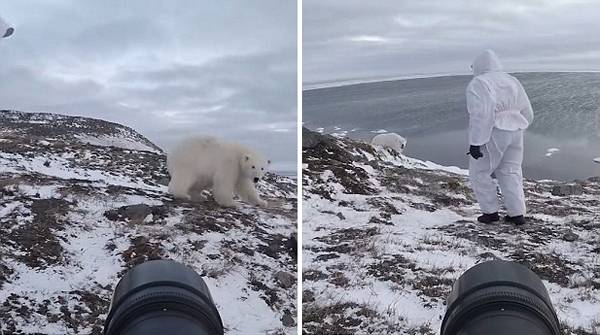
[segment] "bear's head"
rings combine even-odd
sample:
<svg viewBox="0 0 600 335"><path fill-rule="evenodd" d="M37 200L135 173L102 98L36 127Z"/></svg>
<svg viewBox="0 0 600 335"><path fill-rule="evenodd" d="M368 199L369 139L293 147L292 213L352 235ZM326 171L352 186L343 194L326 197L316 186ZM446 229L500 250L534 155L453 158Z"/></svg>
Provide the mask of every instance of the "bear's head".
<svg viewBox="0 0 600 335"><path fill-rule="evenodd" d="M399 146L402 150L405 149L406 145L407 142L405 138L401 137L397 137L396 140Z"/></svg>
<svg viewBox="0 0 600 335"><path fill-rule="evenodd" d="M256 184L264 175L271 162L270 160L267 160L260 156L255 154L245 154L241 164L241 173L242 177L250 179Z"/></svg>

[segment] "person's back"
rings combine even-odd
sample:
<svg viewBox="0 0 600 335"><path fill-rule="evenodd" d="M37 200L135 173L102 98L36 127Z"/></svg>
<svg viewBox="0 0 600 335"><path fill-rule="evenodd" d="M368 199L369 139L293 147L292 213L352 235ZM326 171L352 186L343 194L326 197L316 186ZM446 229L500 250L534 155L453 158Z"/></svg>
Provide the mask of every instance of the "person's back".
<svg viewBox="0 0 600 335"><path fill-rule="evenodd" d="M525 130L533 120L533 114L530 102L524 89L518 79L502 71L502 67L497 57L493 51L487 50L476 58L473 64L474 77L467 87L467 106L471 117L479 120L478 129L474 129L470 132L471 142L475 142L479 145L488 142L493 127L503 130Z"/></svg>
<svg viewBox="0 0 600 335"><path fill-rule="evenodd" d="M499 220L496 184L492 180L492 173L497 177L507 209L507 221L517 224L525 223L524 215L526 210L525 206L521 168L523 156L523 132L533 120L533 112L525 90L516 78L502 71L501 64L493 51L486 50L476 58L472 65L474 76L466 90L467 107L469 114L469 153L472 158L469 164L469 172L471 184L483 213L477 221L491 223Z"/></svg>

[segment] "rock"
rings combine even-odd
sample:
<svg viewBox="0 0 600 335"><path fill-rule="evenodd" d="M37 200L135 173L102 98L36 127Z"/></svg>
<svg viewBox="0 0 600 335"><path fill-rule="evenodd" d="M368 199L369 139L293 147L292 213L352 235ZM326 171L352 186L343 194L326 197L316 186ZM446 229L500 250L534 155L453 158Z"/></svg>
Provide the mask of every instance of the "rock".
<svg viewBox="0 0 600 335"><path fill-rule="evenodd" d="M552 188L551 193L552 195L557 196L579 195L583 193L583 188L581 185L577 184L572 184L570 185L557 185Z"/></svg>
<svg viewBox="0 0 600 335"><path fill-rule="evenodd" d="M491 252L485 252L477 256L479 257L477 258L489 260L492 260L501 259L496 256L496 255Z"/></svg>
<svg viewBox="0 0 600 335"><path fill-rule="evenodd" d="M50 167L50 161L47 160L42 164L46 167Z"/></svg>
<svg viewBox="0 0 600 335"><path fill-rule="evenodd" d="M297 324L296 323L291 313L287 310L286 310L281 320L283 325L286 327L293 327Z"/></svg>
<svg viewBox="0 0 600 335"><path fill-rule="evenodd" d="M9 197L15 196L15 192L13 190L7 189L1 189L0 192L1 195Z"/></svg>
<svg viewBox="0 0 600 335"><path fill-rule="evenodd" d="M105 212L104 214L107 218L111 220L116 221L127 219L137 222L143 222L148 216L152 214L157 215L160 210L145 204L137 204L135 205L125 206Z"/></svg>
<svg viewBox="0 0 600 335"><path fill-rule="evenodd" d="M106 211L104 214L105 217L112 221L118 221L120 218L120 214L119 216L118 210L108 210L110 211Z"/></svg>
<svg viewBox="0 0 600 335"><path fill-rule="evenodd" d="M297 259L298 252L297 247L298 247L298 243L296 234L291 234L284 242L284 246L290 257L295 260Z"/></svg>
<svg viewBox="0 0 600 335"><path fill-rule="evenodd" d="M315 299L315 295L312 291L308 290L304 290L302 296L302 300L304 303L309 302L313 302Z"/></svg>
<svg viewBox="0 0 600 335"><path fill-rule="evenodd" d="M165 186L169 186L168 185L170 181L170 178L168 177L162 177L164 178L160 178L157 180L157 184Z"/></svg>
<svg viewBox="0 0 600 335"><path fill-rule="evenodd" d="M164 217L168 216L168 208L165 206L155 206L150 208L154 217Z"/></svg>
<svg viewBox="0 0 600 335"><path fill-rule="evenodd" d="M311 131L303 126L302 131L302 148L304 149L308 148L312 148L316 146L320 143L326 140L325 136L322 135L316 132Z"/></svg>
<svg viewBox="0 0 600 335"><path fill-rule="evenodd" d="M587 181L595 183L600 183L600 176L595 176L588 178Z"/></svg>
<svg viewBox="0 0 600 335"><path fill-rule="evenodd" d="M340 212L339 211L336 215L340 220L344 220L346 219L344 215Z"/></svg>
<svg viewBox="0 0 600 335"><path fill-rule="evenodd" d="M139 221L143 221L146 217L152 213L152 208L149 206L145 204L136 204L138 205L134 205L123 207L124 211L124 215L130 219L130 220Z"/></svg>
<svg viewBox="0 0 600 335"><path fill-rule="evenodd" d="M579 239L579 235L578 235L574 233L570 230L569 229L562 237L562 239L568 242L571 242L575 241Z"/></svg>
<svg viewBox="0 0 600 335"><path fill-rule="evenodd" d="M280 271L276 273L276 279L279 285L283 288L290 288L294 285L296 281L296 277L293 275L289 273L282 271Z"/></svg>

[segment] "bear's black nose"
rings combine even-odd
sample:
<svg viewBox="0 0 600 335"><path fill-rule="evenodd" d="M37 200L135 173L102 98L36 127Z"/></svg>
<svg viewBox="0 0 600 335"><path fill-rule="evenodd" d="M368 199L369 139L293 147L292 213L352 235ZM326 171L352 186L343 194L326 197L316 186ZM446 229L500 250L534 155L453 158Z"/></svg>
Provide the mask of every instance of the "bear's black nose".
<svg viewBox="0 0 600 335"><path fill-rule="evenodd" d="M254 183L258 183L259 182L259 178L255 177L254 179Z"/></svg>

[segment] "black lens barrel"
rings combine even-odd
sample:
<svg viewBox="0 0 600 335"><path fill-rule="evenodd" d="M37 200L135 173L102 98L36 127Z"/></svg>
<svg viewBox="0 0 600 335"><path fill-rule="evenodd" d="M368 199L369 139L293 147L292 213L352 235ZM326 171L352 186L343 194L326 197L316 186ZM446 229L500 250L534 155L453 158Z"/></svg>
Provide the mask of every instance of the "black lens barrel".
<svg viewBox="0 0 600 335"><path fill-rule="evenodd" d="M223 335L222 321L213 301L207 286L200 276L193 270L181 264L171 260L154 260L139 265L133 268L125 274L116 287L108 316L105 323L104 335L152 335L156 334L207 335Z"/></svg>
<svg viewBox="0 0 600 335"><path fill-rule="evenodd" d="M561 335L559 322L548 294L541 280L531 270L517 263L499 260L495 260L479 264L466 271L454 284L453 289L448 298L446 313L442 323L441 335L517 335L521 334L536 335Z"/></svg>

